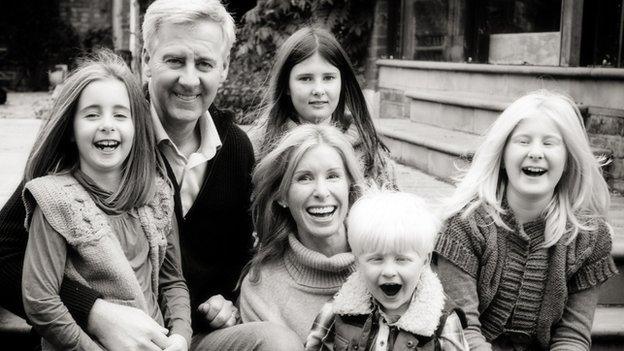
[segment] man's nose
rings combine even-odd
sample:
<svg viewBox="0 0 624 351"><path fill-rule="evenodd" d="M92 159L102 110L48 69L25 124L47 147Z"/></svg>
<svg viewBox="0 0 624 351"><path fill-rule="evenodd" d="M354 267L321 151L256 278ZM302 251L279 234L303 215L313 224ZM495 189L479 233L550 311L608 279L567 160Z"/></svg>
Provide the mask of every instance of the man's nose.
<svg viewBox="0 0 624 351"><path fill-rule="evenodd" d="M198 86L200 82L199 80L199 76L196 69L193 65L186 65L180 76L178 81L182 85L189 87L193 87Z"/></svg>

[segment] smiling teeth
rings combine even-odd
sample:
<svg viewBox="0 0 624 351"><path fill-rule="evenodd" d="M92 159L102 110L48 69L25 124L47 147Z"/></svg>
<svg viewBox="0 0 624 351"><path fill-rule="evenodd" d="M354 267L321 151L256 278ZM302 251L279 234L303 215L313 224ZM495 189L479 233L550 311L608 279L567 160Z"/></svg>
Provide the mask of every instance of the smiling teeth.
<svg viewBox="0 0 624 351"><path fill-rule="evenodd" d="M333 206L325 206L323 207L318 207L310 208L309 207L308 212L312 214L317 214L321 215L324 214L328 214L334 211L335 207Z"/></svg>
<svg viewBox="0 0 624 351"><path fill-rule="evenodd" d="M115 147L119 145L120 143L120 142L112 140L101 140L103 141L99 141L95 142L95 145L99 147Z"/></svg>
<svg viewBox="0 0 624 351"><path fill-rule="evenodd" d="M185 101L191 101L198 97L200 95L185 95L177 94L178 93L174 94L179 98Z"/></svg>
<svg viewBox="0 0 624 351"><path fill-rule="evenodd" d="M524 167L525 170L532 172L541 172L545 170L543 168L535 167Z"/></svg>

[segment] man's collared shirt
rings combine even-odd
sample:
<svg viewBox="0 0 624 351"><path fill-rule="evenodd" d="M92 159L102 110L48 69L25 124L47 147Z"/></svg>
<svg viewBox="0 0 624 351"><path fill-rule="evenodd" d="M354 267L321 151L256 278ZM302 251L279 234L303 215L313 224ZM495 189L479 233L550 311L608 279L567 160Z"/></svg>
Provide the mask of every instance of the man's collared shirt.
<svg viewBox="0 0 624 351"><path fill-rule="evenodd" d="M184 156L170 138L163 126L157 114L153 105L151 105L151 113L154 123L157 142L158 147L168 162L172 169L180 189L180 197L184 216L189 211L198 195L204 180L206 173L208 161L212 159L222 144L213 120L208 110L198 119L198 124L200 136L200 145L197 151L190 154L188 158Z"/></svg>

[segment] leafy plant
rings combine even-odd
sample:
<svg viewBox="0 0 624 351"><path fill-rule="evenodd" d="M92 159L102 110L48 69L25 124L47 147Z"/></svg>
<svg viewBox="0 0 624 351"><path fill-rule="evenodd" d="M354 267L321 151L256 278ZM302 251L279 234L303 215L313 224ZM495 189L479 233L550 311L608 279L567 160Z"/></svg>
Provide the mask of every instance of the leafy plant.
<svg viewBox="0 0 624 351"><path fill-rule="evenodd" d="M237 34L238 41L233 48L228 79L224 84L216 102L218 106L232 110L236 113L240 123L250 123L249 112L256 110L268 83L268 77L276 50L286 39L291 34L304 25L319 25L331 31L346 50L360 77L363 77L364 66L373 22L372 14L376 0L259 0L256 6L245 14Z"/></svg>

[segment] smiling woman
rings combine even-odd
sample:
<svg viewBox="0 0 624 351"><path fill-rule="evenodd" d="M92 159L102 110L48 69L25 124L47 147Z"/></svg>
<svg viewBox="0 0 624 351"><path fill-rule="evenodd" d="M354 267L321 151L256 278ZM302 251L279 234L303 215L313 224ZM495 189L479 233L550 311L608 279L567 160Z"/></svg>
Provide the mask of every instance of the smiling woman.
<svg viewBox="0 0 624 351"><path fill-rule="evenodd" d="M357 195L357 189L363 180L353 149L343 134L336 127L307 124L295 128L284 136L276 146L257 166L253 176L253 183L255 187L252 211L259 241L255 254L242 281L240 301L240 310L243 321L270 321L290 327L299 335L303 343L321 306L335 293L354 269L355 260L348 248L344 222L349 208Z"/></svg>

